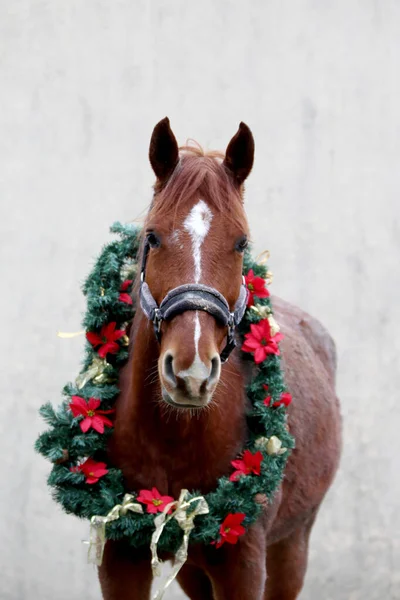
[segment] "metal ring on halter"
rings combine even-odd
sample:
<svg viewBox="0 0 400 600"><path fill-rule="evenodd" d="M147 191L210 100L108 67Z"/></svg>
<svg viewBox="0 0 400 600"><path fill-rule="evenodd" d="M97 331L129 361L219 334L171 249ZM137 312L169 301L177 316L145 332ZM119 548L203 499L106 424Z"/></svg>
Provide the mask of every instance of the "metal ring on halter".
<svg viewBox="0 0 400 600"><path fill-rule="evenodd" d="M152 294L148 285L145 281L145 273L147 258L150 247L146 239L143 253L140 289L139 293L141 308L148 319L152 321L157 341L161 343L161 325L163 320L167 321L187 311L198 310L206 312L215 318L218 323L228 328L226 344L220 355L221 363L226 362L236 345L235 336L235 329L242 319L247 305L248 292L243 279L238 299L232 313L227 301L223 295L214 288L201 284L184 284L171 290L158 305Z"/></svg>

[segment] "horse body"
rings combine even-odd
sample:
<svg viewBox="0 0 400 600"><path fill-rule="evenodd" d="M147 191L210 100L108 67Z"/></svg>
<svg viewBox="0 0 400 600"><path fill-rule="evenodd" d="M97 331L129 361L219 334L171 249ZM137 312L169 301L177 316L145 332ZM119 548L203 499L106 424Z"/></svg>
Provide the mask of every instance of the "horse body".
<svg viewBox="0 0 400 600"><path fill-rule="evenodd" d="M196 311L181 313L164 327L160 347L151 325L139 307L130 334L132 352L121 376L121 393L117 403L115 428L109 450L111 461L123 471L128 490L149 489L155 486L163 494L178 497L181 489L195 489L205 494L214 488L219 477L230 472L230 463L242 449L246 438L245 408L246 404L245 386L250 374L238 351L233 352L229 362L221 367L218 353L224 343L225 332L210 315ZM284 337L281 345L286 383L295 400L288 408L288 425L296 440L296 447L288 461L283 482L270 504L262 496L258 499L265 507L262 516L234 547L226 544L220 548L199 546L189 547L189 557L178 576L179 583L191 600L295 600L301 589L306 568L308 539L317 511L336 471L340 450L340 415L334 388L336 352L330 336L316 320L278 298L271 300ZM229 226L213 195L221 190L228 196L225 175L214 181L217 165L214 158L202 161L208 170L207 176L193 176L191 194L183 194L171 216L171 205L162 219L162 195L171 190L165 183L177 169L173 134L165 122L161 132L163 155L157 166L160 141L153 133L150 156L159 184L147 222L147 230L157 233L163 241L163 250L151 253L146 277L158 303L171 288L197 277L209 285L216 285L233 307L240 287L241 258L231 251L237 240L247 233L247 225L239 204L235 204ZM152 580L149 551L133 549L123 542L108 542L99 572L103 595L106 600L149 600ZM239 191L252 163L251 139L241 140L240 152L227 152L224 165L234 170ZM208 250L196 264L196 253L204 242L204 222L212 216ZM195 270L183 258L188 244L192 247ZM192 218L192 229L175 225L189 222ZM223 268L217 266L216 256L221 257ZM211 207L209 215L199 201ZM196 219L201 209L202 217L196 226Z"/></svg>

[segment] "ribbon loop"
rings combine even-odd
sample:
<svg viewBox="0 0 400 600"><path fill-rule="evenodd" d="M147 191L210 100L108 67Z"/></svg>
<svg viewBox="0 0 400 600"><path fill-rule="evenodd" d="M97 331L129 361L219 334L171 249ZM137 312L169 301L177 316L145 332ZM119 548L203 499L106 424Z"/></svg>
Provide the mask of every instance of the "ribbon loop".
<svg viewBox="0 0 400 600"><path fill-rule="evenodd" d="M128 511L141 514L143 513L143 507L139 504L132 501L136 498L131 494L125 494L122 503L114 506L106 516L93 515L90 523L90 533L89 542L84 542L89 544L88 553L88 563L101 566L106 539L106 524L117 519L122 515L126 515Z"/></svg>
<svg viewBox="0 0 400 600"><path fill-rule="evenodd" d="M91 363L86 370L78 375L75 381L78 389L82 389L86 384L89 381L103 374L105 369L110 365L106 360L99 357L94 357Z"/></svg>
<svg viewBox="0 0 400 600"><path fill-rule="evenodd" d="M151 563L153 574L156 578L161 575L161 567L162 563L158 557L157 550L157 545L166 524L173 518L176 520L183 531L183 540L175 555L175 560L172 571L165 581L162 587L158 589L153 597L153 600L161 600L166 590L175 578L187 559L188 547L190 534L194 527L194 518L199 515L206 514L210 511L204 496L198 496L187 501L188 490L183 489L180 494L179 499L170 503L164 507L163 512L158 515L155 519L155 530L152 536L150 548L151 548L152 558ZM188 513L187 511L195 501L198 504ZM173 513L168 514L172 507Z"/></svg>

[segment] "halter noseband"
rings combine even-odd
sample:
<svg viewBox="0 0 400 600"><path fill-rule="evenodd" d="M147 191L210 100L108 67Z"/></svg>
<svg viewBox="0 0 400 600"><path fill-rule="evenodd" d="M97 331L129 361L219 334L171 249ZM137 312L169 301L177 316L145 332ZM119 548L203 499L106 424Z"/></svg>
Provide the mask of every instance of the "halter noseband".
<svg viewBox="0 0 400 600"><path fill-rule="evenodd" d="M221 363L225 363L236 345L234 334L236 326L240 323L246 310L248 291L243 281L233 312L231 312L228 303L222 294L214 288L201 284L184 284L173 289L164 297L159 306L155 300L145 279L146 264L150 246L146 238L142 261L140 290L139 294L141 307L147 318L153 322L155 334L159 343L161 339L161 322L171 320L176 316L187 311L198 310L206 312L215 318L218 323L227 328L227 342L220 355Z"/></svg>

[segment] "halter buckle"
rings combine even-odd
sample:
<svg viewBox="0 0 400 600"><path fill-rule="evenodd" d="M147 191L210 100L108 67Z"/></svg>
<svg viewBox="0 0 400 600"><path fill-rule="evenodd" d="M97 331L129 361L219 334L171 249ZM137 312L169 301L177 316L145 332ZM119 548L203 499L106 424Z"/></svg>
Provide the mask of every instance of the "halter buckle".
<svg viewBox="0 0 400 600"><path fill-rule="evenodd" d="M227 341L225 346L220 355L220 359L222 364L228 362L229 357L231 353L237 345L234 334L235 332L234 314L230 312L230 320L228 324Z"/></svg>
<svg viewBox="0 0 400 600"><path fill-rule="evenodd" d="M161 326L162 318L160 314L160 310L161 309L157 308L154 311L153 324L155 335L157 339L157 340L160 344L161 338Z"/></svg>

